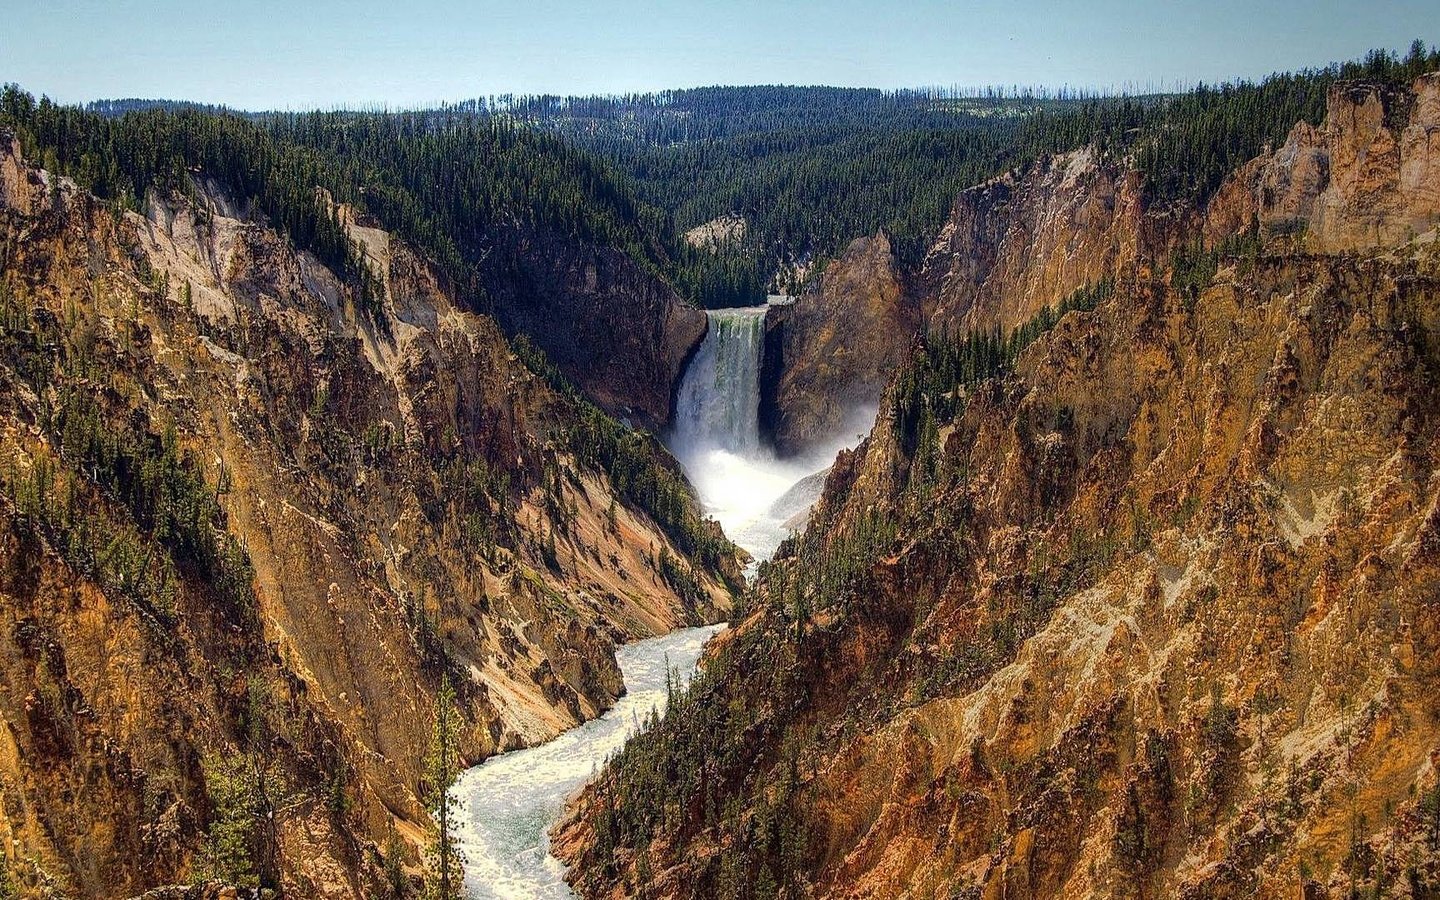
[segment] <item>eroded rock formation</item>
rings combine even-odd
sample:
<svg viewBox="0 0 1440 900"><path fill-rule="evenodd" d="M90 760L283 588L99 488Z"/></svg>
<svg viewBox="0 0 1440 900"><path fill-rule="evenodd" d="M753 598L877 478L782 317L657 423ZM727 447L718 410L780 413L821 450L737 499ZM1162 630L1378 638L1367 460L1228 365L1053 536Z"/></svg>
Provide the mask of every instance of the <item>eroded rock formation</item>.
<svg viewBox="0 0 1440 900"><path fill-rule="evenodd" d="M1408 91L1367 84L1343 84L1330 89L1325 122L1318 128L1302 122L1296 125L1283 146L1252 161L1230 179L1208 212L1207 233L1212 239L1248 226L1254 220L1273 232L1299 233L1306 249L1326 253L1373 250L1402 243L1431 228L1440 217L1440 72L1420 77Z"/></svg>
<svg viewBox="0 0 1440 900"><path fill-rule="evenodd" d="M883 235L857 240L793 306L772 311L771 340L767 347L766 422L780 451L794 453L851 434L846 415L858 408L870 409L922 329L960 335L973 330L1011 330L1088 283L1164 251L1176 230L1168 219L1143 216L1139 175L1101 161L1091 149L1065 154L963 191L922 263L912 271L902 271Z"/></svg>
<svg viewBox="0 0 1440 900"><path fill-rule="evenodd" d="M202 872L205 832L216 816L213 779L226 758L262 759L275 779L269 860L291 897L387 897L386 859L413 872L430 823L418 799L438 683L453 680L466 724L460 748L468 760L546 738L608 707L623 688L613 655L615 643L719 618L730 602L719 573L691 563L666 530L616 490L603 468L577 459L576 427L586 413L519 362L492 319L463 311L428 264L383 230L339 211L384 286L369 310L352 287L237 207L217 184L193 184L190 199L152 197L145 215L117 214L68 183L27 166L9 137L0 142L0 346L0 785L0 832L13 879L28 890L47 883L68 896L125 897ZM695 575L696 584L675 586L659 569L662 551Z"/></svg>
<svg viewBox="0 0 1440 900"><path fill-rule="evenodd" d="M586 394L611 414L657 433L672 420L673 394L686 362L705 336L705 313L681 299L669 285L618 249L596 247L554 234L521 232L512 236L500 256L509 262L493 270L489 290L498 319L508 331L528 334Z"/></svg>

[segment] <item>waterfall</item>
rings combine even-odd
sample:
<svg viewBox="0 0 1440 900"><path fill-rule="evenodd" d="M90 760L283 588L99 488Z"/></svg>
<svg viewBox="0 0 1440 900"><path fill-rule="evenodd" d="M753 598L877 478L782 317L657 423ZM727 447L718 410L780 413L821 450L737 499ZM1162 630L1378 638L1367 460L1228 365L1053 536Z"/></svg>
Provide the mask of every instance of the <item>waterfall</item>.
<svg viewBox="0 0 1440 900"><path fill-rule="evenodd" d="M768 558L816 498L824 479L809 477L829 467L844 441L799 458L779 459L762 438L759 425L760 381L764 343L765 307L709 310L709 330L684 374L677 395L674 425L666 440L695 487L707 513L718 519L729 537L759 560Z"/></svg>
<svg viewBox="0 0 1440 900"><path fill-rule="evenodd" d="M745 457L754 457L762 451L759 423L760 379L766 307L708 310L709 327L703 342L686 371L678 392L672 445L681 456L692 456L709 451L722 450Z"/></svg>
<svg viewBox="0 0 1440 900"><path fill-rule="evenodd" d="M765 307L708 310L709 330L685 372L677 394L675 421L668 443L695 486L707 512L719 520L729 536L758 559L767 558L785 536L784 518L771 507L806 471L797 471L793 464L777 460L761 436L759 424L760 375L764 345Z"/></svg>

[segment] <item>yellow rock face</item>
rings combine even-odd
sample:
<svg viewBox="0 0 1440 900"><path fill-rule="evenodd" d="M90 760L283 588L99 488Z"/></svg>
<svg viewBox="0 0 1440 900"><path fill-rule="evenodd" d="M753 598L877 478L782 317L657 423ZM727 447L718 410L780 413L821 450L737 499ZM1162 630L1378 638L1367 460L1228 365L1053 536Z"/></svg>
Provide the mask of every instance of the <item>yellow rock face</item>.
<svg viewBox="0 0 1440 900"><path fill-rule="evenodd" d="M924 466L896 411L909 366L892 382L869 440L837 460L805 538L768 568L755 611L713 655L704 706L684 713L727 738L674 743L712 749L702 765L673 767L691 806L670 809L647 847L613 824L656 807L625 796L626 769L581 798L560 843L583 895L616 897L637 886L641 859L658 897L720 896L737 884L785 884L786 896L895 898L1427 896L1440 888L1440 561L1440 252L1434 240L1439 78L1427 75L1403 98L1356 86L1335 89L1323 127L1296 126L1287 144L1239 170L1207 210L1141 214L1133 181L1072 154L966 192L913 288L930 320L955 334L1013 327L1085 282L1114 274L1117 291L1092 312L1071 312L1026 349L1006 376L953 389ZM1171 288L1167 248L1201 229L1213 245L1258 221L1267 239L1262 252L1220 260L1214 281L1191 297ZM672 762L651 746L645 766Z"/></svg>
<svg viewBox="0 0 1440 900"><path fill-rule="evenodd" d="M1436 326L1440 285L1413 261L1362 266L1321 260L1225 274L1188 315L1131 292L1093 314L1067 318L1022 359L1023 394L1001 405L973 404L945 451L969 480L934 502L936 510L971 505L968 565L940 562L926 548L939 533L917 532L891 565L911 575L880 608L906 604L913 582L942 585L916 602L926 611L895 653L915 654L913 664L880 669L885 691L915 697L917 685L1014 611L1026 583L1052 583L1075 564L1076 535L1111 533L1118 544L1095 562L1088 588L1054 596L1054 610L999 669L956 683L841 742L807 790L820 850L815 889L825 896L1066 896L1282 896L1343 890L1357 842L1398 871L1409 865L1433 879L1437 862L1417 800L1435 788L1437 670L1416 646L1438 644L1434 393L1425 374L1435 363L1395 335ZM885 498L894 452L873 441L840 521ZM1050 506L1038 491L1041 470L1059 465L1064 500ZM1056 409L1068 409L1067 428L1046 426Z"/></svg>
<svg viewBox="0 0 1440 900"><path fill-rule="evenodd" d="M255 616L236 620L217 612L209 585L181 570L170 609L160 614L102 590L7 494L0 504L0 835L15 878L29 891L48 881L72 896L123 897L191 876L207 817L202 768L208 755L234 753L256 708L274 722L274 743L265 749L283 780L274 835L283 879L294 896L367 897L380 893L380 855L392 828L408 866L430 825L417 797L441 670L457 681L466 727L461 750L469 760L547 738L608 708L623 687L612 655L615 643L719 618L730 598L713 573L700 573L701 596L680 597L656 569L662 551L684 556L645 514L619 500L606 475L576 464L562 439L577 413L514 357L493 320L461 310L430 266L396 239L340 208L337 212L384 282L383 329L329 270L239 210L214 184L195 184L191 200L151 198L144 215L116 217L96 200L27 166L9 144L0 148L0 238L13 320L7 320L0 372L0 472L11 487L47 459L72 468L40 424L69 395L92 398L111 429L174 430L177 443L221 494L226 528L247 551L254 568ZM39 350L69 359L42 387L16 368L29 328L50 336ZM72 478L84 506L124 522L118 503ZM495 496L508 492L510 506L496 513Z"/></svg>
<svg viewBox="0 0 1440 900"><path fill-rule="evenodd" d="M1297 123L1284 146L1251 162L1228 181L1208 211L1207 231L1213 236L1232 232L1255 221L1273 230L1300 232L1305 249L1326 253L1375 250L1404 242L1440 224L1440 72L1419 77L1408 92L1392 92L1365 85L1337 85L1328 96L1326 121L1319 127Z"/></svg>

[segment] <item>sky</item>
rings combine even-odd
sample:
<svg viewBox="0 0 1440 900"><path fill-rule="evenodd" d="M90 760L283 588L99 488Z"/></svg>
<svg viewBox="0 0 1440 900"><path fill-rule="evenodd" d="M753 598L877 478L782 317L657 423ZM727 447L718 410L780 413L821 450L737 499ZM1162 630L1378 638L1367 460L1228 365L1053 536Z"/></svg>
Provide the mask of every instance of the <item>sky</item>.
<svg viewBox="0 0 1440 900"><path fill-rule="evenodd" d="M1164 88L1268 73L1359 57L1375 46L1404 51L1415 37L1440 43L1438 0L1204 0L1053 0L897 0L770 2L763 0L510 0L390 0L260 0L8 0L0 42L0 79L64 102L127 97L189 99L247 109L289 109L365 105L410 107L504 93L619 93L716 84L820 84L882 87L1015 85L1115 89Z"/></svg>

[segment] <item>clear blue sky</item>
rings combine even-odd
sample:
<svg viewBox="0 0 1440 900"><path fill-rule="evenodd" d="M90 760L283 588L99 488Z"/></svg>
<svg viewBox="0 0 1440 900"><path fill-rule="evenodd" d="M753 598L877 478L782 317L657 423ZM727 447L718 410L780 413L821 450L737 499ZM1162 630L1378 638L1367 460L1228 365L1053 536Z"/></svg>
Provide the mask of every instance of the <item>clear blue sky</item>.
<svg viewBox="0 0 1440 900"><path fill-rule="evenodd" d="M402 106L500 93L607 93L702 85L773 83L879 86L1022 84L1116 87L1250 76L1355 57L1372 47L1406 48L1414 37L1440 42L1440 4L1435 0L1208 0L1204 2L1153 0L978 0L834 0L827 2L604 0L477 0L347 0L261 0L8 0L0 40L0 78L63 101L136 96L192 99L252 109L375 103Z"/></svg>

